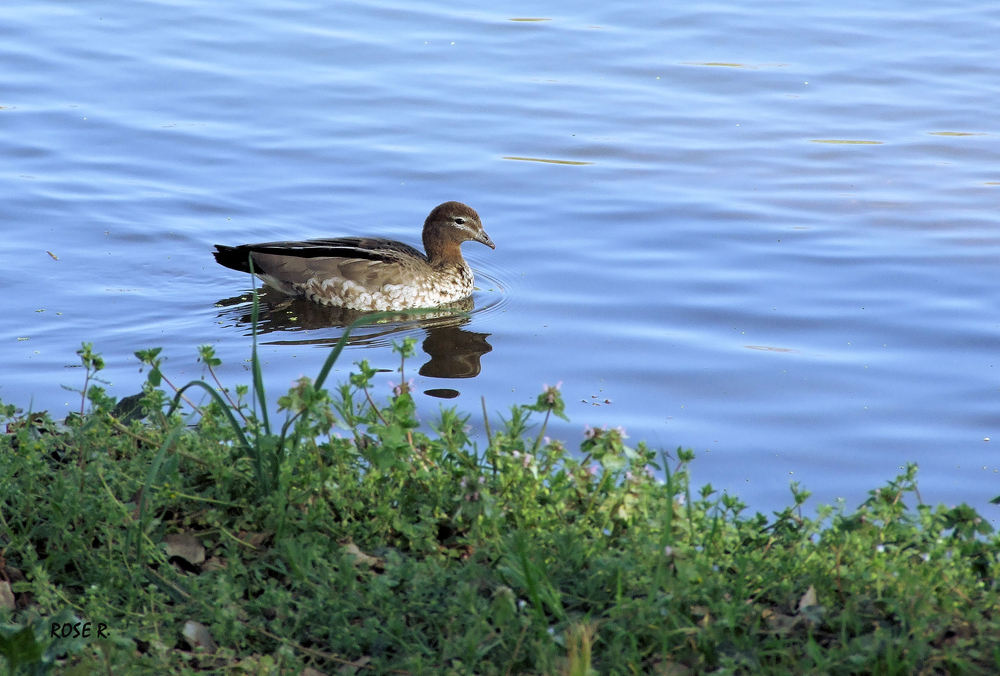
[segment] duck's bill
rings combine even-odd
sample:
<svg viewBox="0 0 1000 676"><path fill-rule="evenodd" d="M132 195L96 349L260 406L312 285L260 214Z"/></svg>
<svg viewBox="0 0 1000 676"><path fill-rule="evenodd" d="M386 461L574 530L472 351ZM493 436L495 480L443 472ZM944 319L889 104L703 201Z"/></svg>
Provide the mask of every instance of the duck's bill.
<svg viewBox="0 0 1000 676"><path fill-rule="evenodd" d="M479 242L495 250L496 246L492 240L485 232L481 232L475 239Z"/></svg>

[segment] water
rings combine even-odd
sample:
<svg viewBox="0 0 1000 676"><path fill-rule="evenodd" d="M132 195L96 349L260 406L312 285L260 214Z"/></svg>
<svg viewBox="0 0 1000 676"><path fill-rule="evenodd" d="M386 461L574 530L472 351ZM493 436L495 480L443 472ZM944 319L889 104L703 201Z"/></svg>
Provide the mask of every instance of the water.
<svg viewBox="0 0 1000 676"><path fill-rule="evenodd" d="M211 343L225 362L219 375L229 383L248 381L247 278L213 263L211 245L370 233L418 243L421 220L436 203L456 198L477 208L498 249L464 245L480 282L469 319L373 327L345 353L339 375L360 358L392 370L391 339L413 335L426 347L410 367L425 421L445 402L468 412L479 429L481 397L492 412L534 399L543 384L561 381L572 423L550 426L552 435L577 442L585 425L624 425L633 441L696 450L695 480L735 492L757 510L785 506L790 479L802 482L821 502L843 497L853 506L908 461L919 462L922 495L927 502L970 502L995 522L998 509L986 503L1000 492L1000 381L998 377L1000 136L994 111L1000 9L967 0L948 6L894 2L877 9L822 3L722 3L675 9L638 2L591 6L556 2L502 11L489 6L288 2L4 3L0 11L0 220L3 229L0 399L61 414L79 406L78 396L61 388L82 383L74 352L85 339L107 358L112 392L131 395L143 379L132 351L161 345L175 381L201 376L194 346ZM341 329L324 311L269 296L261 341L269 387L276 395L301 374L315 374ZM391 373L378 382L387 396Z"/></svg>

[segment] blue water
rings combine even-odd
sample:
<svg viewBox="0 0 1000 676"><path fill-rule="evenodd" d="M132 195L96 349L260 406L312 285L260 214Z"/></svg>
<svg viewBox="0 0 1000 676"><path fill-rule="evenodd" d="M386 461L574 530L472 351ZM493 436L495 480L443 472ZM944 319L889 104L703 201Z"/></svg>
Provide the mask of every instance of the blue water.
<svg viewBox="0 0 1000 676"><path fill-rule="evenodd" d="M437 203L456 198L477 208L498 250L467 243L465 254L480 274L471 317L459 326L392 325L349 347L338 373L360 358L392 370L391 339L408 335L428 342L412 369L422 413L432 420L445 394L481 428L481 397L492 412L533 400L543 384L561 381L572 423L550 427L552 435L578 441L584 425L624 425L633 441L695 449L694 480L735 492L757 510L786 505L789 480L799 481L823 503L842 496L852 506L910 461L919 462L922 497L929 502L970 502L995 522L998 508L986 502L1000 492L1000 377L999 368L1000 136L995 111L1000 10L987 3L885 3L878 9L821 3L718 3L677 10L643 3L536 3L513 10L425 3L250 2L37 2L0 4L0 288L0 399L61 414L79 406L75 351L85 339L106 357L112 392L131 395L142 379L132 351L162 345L169 375L179 382L202 374L194 346L211 343L225 362L220 375L229 383L247 382L246 278L214 264L212 244L359 234L383 235L417 244L423 216ZM275 395L301 374L315 374L340 330L307 308L273 301L261 343L269 385Z"/></svg>

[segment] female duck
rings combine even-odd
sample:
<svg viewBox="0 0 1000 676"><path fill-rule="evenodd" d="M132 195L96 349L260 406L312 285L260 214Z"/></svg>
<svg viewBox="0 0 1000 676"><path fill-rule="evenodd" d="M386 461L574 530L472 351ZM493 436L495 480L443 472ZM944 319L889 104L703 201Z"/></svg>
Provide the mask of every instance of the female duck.
<svg viewBox="0 0 1000 676"><path fill-rule="evenodd" d="M495 249L495 245L485 231L475 210L462 203L451 201L435 207L425 220L422 238L426 254L404 243L383 238L349 237L289 242L275 242L234 246L216 245L215 258L222 266L250 273L249 259L253 261L253 271L267 284L285 293L304 297L315 302L361 311L395 311L418 307L433 307L462 299L472 294L474 281L472 271L462 256L460 244L471 239Z"/></svg>

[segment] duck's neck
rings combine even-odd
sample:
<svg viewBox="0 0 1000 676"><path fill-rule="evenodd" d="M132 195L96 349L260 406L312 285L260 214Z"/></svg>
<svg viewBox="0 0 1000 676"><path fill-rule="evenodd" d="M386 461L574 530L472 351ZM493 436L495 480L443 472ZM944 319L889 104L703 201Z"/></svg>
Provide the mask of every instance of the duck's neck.
<svg viewBox="0 0 1000 676"><path fill-rule="evenodd" d="M424 238L424 247L430 264L434 267L444 267L456 265L461 266L466 265L461 252L460 243L453 240L446 239L432 233L425 233Z"/></svg>

